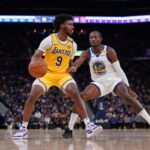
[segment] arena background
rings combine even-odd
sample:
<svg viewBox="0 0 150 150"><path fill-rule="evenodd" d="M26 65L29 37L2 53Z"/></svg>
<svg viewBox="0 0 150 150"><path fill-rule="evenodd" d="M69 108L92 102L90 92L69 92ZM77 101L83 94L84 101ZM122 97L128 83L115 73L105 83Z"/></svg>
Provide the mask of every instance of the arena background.
<svg viewBox="0 0 150 150"><path fill-rule="evenodd" d="M13 19L8 20L0 19L0 128L5 129L10 128L19 129L22 117L24 104L29 94L32 81L34 80L29 74L27 68L31 57L42 39L48 35L54 32L52 23L20 23L16 21L13 24ZM150 114L150 65L150 16L146 21L126 23L119 22L121 23L102 22L98 24L94 23L75 23L75 32L72 36L78 45L78 54L89 47L88 36L91 30L99 30L102 34L104 39L103 43L112 47L117 51L122 67L127 75L132 88L137 92L141 102ZM150 15L150 1L121 0L119 1L111 0L107 0L103 1L99 0L86 0L66 1L30 0L1 0L0 5L0 18L7 15L11 15L15 16L19 15L26 16L30 15L35 16L54 16L60 13L66 13L71 14L74 16L121 16L119 17L126 16ZM129 106L125 105L119 98L109 95L100 99L87 103L90 118L107 129L118 128L149 128L148 124L143 120L134 114ZM63 129L68 124L69 116L72 110L72 102L54 87L44 96L39 99L36 104L35 110L30 120L29 128L34 128ZM77 82L80 82L79 87L82 91L90 81L90 76L87 61L81 67L74 76ZM85 128L80 119L74 128Z"/></svg>

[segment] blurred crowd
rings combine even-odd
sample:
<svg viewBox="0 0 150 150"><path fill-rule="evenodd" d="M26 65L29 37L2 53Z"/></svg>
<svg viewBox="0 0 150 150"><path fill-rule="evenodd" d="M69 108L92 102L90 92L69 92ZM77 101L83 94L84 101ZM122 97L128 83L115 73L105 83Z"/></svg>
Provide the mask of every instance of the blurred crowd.
<svg viewBox="0 0 150 150"><path fill-rule="evenodd" d="M22 119L23 109L26 100L29 94L33 80L28 73L27 68L28 63L30 58L42 39L48 34L53 32L53 30L40 30L36 29L30 30L26 27L22 27L19 29L8 29L7 32L0 29L1 36L0 39L0 58L1 56L0 65L0 100L9 110L4 114L0 114L0 128L6 128L11 126L12 124L14 128L19 128ZM105 32L104 42L109 45L117 49L122 66L126 73L132 88L137 92L140 101L144 106L150 114L150 89L149 85L150 81L149 71L150 69L149 60L127 60L130 58L145 54L145 53L148 48L148 44L147 39L150 39L150 34L141 32L139 37L134 40L135 34L129 36L125 31L120 33L116 33L109 37ZM64 128L68 124L69 116L72 110L72 104L73 104L69 98L65 97L65 95L55 87L52 87L45 95L40 97L37 101L34 111L30 119L29 128ZM134 114L131 108L127 105L118 97L113 97L111 94L103 98L103 103L99 102L99 100L95 100L91 103L92 107L88 106L93 110L91 112L94 114L95 118L94 117L95 122L103 124L105 123L109 124L109 128L134 128L147 127L147 124L140 118ZM77 72L74 77L78 84L80 80L79 90L83 90L90 81L90 75L88 66L86 61ZM78 44L79 48L84 50L88 48L89 45L88 40L88 32L84 29L78 29L78 27L74 35L75 40ZM81 120L77 124L77 128L81 126ZM146 40L142 41L143 36Z"/></svg>
<svg viewBox="0 0 150 150"><path fill-rule="evenodd" d="M77 43L79 51L80 50L84 50L88 48L89 46L89 33L94 30L98 30L98 31L102 32L103 39L103 43L112 47L117 51L120 57L125 56L123 57L132 58L138 56L142 56L149 55L150 53L149 52L150 46L149 44L150 34L149 24L131 25L114 25L116 26L110 25L86 25L86 26L81 24L79 25L75 24L75 28L74 33L72 36L76 43ZM52 24L47 24L37 25L31 24L33 25L25 24L1 24L0 27L0 35L1 33L0 42L0 56L11 57L30 57L33 53L38 47L42 39L43 39L50 34L54 32Z"/></svg>

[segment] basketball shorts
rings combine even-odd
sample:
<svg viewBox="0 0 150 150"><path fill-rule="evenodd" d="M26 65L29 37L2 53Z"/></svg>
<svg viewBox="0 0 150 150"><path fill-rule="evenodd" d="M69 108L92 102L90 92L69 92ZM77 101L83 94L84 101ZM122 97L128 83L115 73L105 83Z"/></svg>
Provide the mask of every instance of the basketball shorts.
<svg viewBox="0 0 150 150"><path fill-rule="evenodd" d="M115 87L121 82L124 82L116 75L112 75L114 76L106 77L105 79L101 80L102 79L98 79L95 81L90 83L93 84L98 87L101 93L100 97L104 96L110 93L112 93L115 97L116 95L114 92Z"/></svg>
<svg viewBox="0 0 150 150"><path fill-rule="evenodd" d="M32 86L34 85L38 85L42 87L44 91L44 92L48 91L49 88L53 86L55 86L59 88L61 90L62 90L63 93L65 93L65 90L68 84L73 83L75 83L76 85L76 83L72 77L69 73L56 73L48 71L43 77L39 78L38 78L33 82Z"/></svg>

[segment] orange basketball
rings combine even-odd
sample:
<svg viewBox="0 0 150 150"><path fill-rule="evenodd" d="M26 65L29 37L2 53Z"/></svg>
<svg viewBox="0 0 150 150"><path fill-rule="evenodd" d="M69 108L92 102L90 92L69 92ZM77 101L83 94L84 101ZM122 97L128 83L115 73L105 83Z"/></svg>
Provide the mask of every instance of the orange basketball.
<svg viewBox="0 0 150 150"><path fill-rule="evenodd" d="M31 61L28 67L29 72L32 77L37 78L41 77L45 75L48 69L47 65L44 59L42 58L38 58L40 59L32 60Z"/></svg>

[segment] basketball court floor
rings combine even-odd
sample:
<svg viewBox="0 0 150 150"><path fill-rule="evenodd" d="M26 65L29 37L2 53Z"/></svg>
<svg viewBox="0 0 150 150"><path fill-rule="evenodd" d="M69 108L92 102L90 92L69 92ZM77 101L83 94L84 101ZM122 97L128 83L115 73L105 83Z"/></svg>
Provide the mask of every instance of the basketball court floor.
<svg viewBox="0 0 150 150"><path fill-rule="evenodd" d="M29 130L29 135L28 139L21 140L21 139L16 140L12 139L12 136L15 131L13 130L0 130L0 150L150 150L150 130L145 129L136 130L138 129L130 130L105 130L97 136L93 138L89 139L86 139L84 130L75 130L74 133L74 138L72 139L63 139L61 135L62 135L62 131L58 130L45 130L41 129L39 130Z"/></svg>

